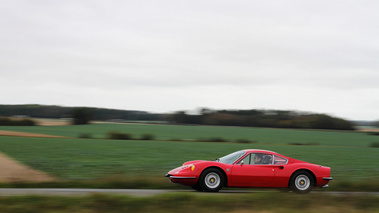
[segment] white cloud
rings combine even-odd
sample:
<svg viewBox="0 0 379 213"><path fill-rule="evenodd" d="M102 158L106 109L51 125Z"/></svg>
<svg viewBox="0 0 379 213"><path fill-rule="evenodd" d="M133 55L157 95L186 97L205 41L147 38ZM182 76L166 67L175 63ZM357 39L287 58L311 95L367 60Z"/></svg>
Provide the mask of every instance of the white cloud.
<svg viewBox="0 0 379 213"><path fill-rule="evenodd" d="M0 5L0 66L2 99L0 104L27 103L74 105L86 105L102 107L156 111L160 112L191 109L198 107L246 109L254 108L285 109L324 112L350 119L378 119L379 98L374 95L379 89L378 58L379 54L377 1L273 1L239 1L235 2L214 0L198 1L99 1L33 1L15 0Z"/></svg>

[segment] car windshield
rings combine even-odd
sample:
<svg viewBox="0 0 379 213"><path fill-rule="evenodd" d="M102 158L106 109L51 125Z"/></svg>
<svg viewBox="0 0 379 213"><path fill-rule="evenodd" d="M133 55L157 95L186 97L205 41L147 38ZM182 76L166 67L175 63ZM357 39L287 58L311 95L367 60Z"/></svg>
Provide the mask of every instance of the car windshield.
<svg viewBox="0 0 379 213"><path fill-rule="evenodd" d="M232 164L245 154L245 151L238 151L236 152L235 152L220 158L216 160L216 161L227 164Z"/></svg>

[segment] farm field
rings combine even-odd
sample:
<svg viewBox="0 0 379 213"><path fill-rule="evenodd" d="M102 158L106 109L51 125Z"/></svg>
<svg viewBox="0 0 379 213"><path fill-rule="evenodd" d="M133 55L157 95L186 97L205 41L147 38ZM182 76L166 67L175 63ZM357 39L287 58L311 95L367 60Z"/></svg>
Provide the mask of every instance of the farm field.
<svg viewBox="0 0 379 213"><path fill-rule="evenodd" d="M5 130L43 134L77 138L82 134L90 134L92 138L105 138L107 133L111 131L116 131L124 133L130 133L135 137L139 137L143 134L153 134L156 140L173 140L177 139L194 140L199 140L212 137L220 137L227 140L248 139L261 143L268 144L282 144L297 143L323 145L340 146L359 146L366 147L375 140L379 141L378 137L359 132L349 131L329 131L307 130L282 129L264 128L235 127L215 126L156 125L139 124L94 124L90 125L79 125L75 126L71 125L61 126L25 126L21 127L13 126L1 126L0 130Z"/></svg>
<svg viewBox="0 0 379 213"><path fill-rule="evenodd" d="M120 176L130 178L143 177L167 184L167 179L163 177L168 170L181 165L186 161L197 159L212 160L240 149L267 149L302 160L331 167L334 180L330 183L331 187L336 183L343 181L370 181L379 177L379 149L370 147L370 143L379 141L379 137L362 133L350 132L299 130L254 128L232 127L193 126L150 125L130 124L95 124L83 126L47 126L25 127L0 127L1 130L19 131L64 136L73 138L47 138L0 136L0 151L31 167L48 173L63 180L93 180L115 176ZM136 140L117 140L103 139L108 131L118 131L138 136L147 133L155 135L155 140L150 141ZM220 142L167 141L174 139L196 140L211 137L219 137L232 141L239 139L248 139L256 142L252 143ZM87 139L75 138L84 133L97 138ZM310 145L289 145L302 143Z"/></svg>

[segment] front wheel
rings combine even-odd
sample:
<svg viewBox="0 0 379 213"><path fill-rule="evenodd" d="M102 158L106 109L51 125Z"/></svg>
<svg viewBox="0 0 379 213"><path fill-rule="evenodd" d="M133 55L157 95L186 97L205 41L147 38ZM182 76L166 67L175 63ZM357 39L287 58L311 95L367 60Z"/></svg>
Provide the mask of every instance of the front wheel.
<svg viewBox="0 0 379 213"><path fill-rule="evenodd" d="M220 190L224 184L224 177L220 170L215 168L210 168L205 170L204 170L200 177L199 183L201 188L205 191L208 192L216 192Z"/></svg>
<svg viewBox="0 0 379 213"><path fill-rule="evenodd" d="M290 182L290 187L292 190L294 192L302 194L309 193L312 189L314 185L314 180L312 175L307 171L299 171L292 175Z"/></svg>
<svg viewBox="0 0 379 213"><path fill-rule="evenodd" d="M199 192L203 192L203 190L200 186L199 184L195 184L197 185L190 187L193 189Z"/></svg>

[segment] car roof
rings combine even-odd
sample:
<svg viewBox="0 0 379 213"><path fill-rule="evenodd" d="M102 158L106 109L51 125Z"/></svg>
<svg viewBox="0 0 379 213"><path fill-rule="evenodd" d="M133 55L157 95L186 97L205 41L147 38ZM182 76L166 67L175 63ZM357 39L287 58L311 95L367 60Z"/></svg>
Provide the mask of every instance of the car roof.
<svg viewBox="0 0 379 213"><path fill-rule="evenodd" d="M276 152L268 150L256 149L246 149L242 151L251 152L255 152L266 153L275 154L279 154Z"/></svg>

